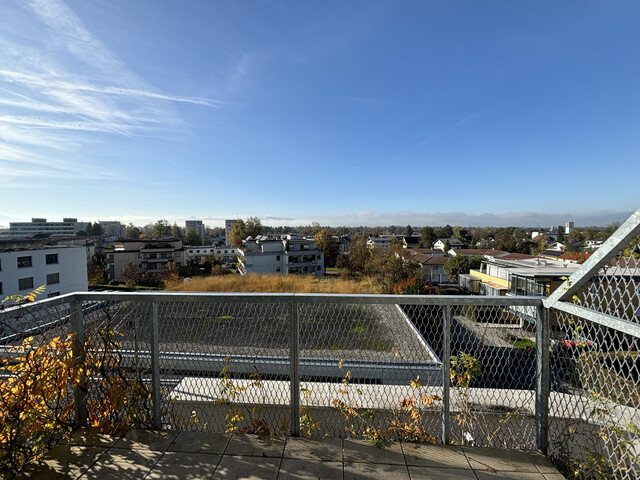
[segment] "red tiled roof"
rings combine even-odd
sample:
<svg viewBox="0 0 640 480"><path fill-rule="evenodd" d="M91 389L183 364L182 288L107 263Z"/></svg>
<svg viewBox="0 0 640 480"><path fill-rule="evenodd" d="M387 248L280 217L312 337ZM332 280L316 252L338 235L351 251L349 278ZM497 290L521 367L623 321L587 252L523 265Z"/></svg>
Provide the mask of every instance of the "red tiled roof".
<svg viewBox="0 0 640 480"><path fill-rule="evenodd" d="M409 251L417 252L428 255L441 255L439 256L445 255L443 251L439 249L414 248L416 249L412 249Z"/></svg>
<svg viewBox="0 0 640 480"><path fill-rule="evenodd" d="M561 259L566 260L575 261L584 260L588 259L591 255L591 253L573 252L566 252L560 256Z"/></svg>
<svg viewBox="0 0 640 480"><path fill-rule="evenodd" d="M437 265L439 264L442 265L446 264L449 259L448 257L441 257L429 256L428 259L423 262L421 262L422 264Z"/></svg>
<svg viewBox="0 0 640 480"><path fill-rule="evenodd" d="M485 252L489 250L485 249L461 249L455 251L456 256L457 255L466 256L479 256L484 255Z"/></svg>

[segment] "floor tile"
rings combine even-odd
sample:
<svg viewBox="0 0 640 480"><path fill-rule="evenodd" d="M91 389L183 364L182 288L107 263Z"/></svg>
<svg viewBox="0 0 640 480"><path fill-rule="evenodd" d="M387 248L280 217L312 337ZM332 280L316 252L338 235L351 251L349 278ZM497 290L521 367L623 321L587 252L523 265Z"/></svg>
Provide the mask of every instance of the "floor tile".
<svg viewBox="0 0 640 480"><path fill-rule="evenodd" d="M157 461L162 455L162 451L153 451L148 449L138 448L120 448L112 447L98 459L94 465L80 478L85 479L107 480L116 479L134 479L143 478L150 471Z"/></svg>
<svg viewBox="0 0 640 480"><path fill-rule="evenodd" d="M279 466L282 459L279 458L224 455L215 471L212 480L228 479L235 480L277 480Z"/></svg>
<svg viewBox="0 0 640 480"><path fill-rule="evenodd" d="M76 478L93 465L95 461L108 450L104 447L100 447L69 445L58 445L48 452L44 457L30 465L19 478L40 479Z"/></svg>
<svg viewBox="0 0 640 480"><path fill-rule="evenodd" d="M344 462L344 480L369 480L373 479L396 480L410 480L406 465L398 465L378 464L354 462Z"/></svg>
<svg viewBox="0 0 640 480"><path fill-rule="evenodd" d="M229 441L225 454L261 457L281 457L284 449L285 440L281 438L269 439L261 439L253 435L234 434Z"/></svg>
<svg viewBox="0 0 640 480"><path fill-rule="evenodd" d="M112 446L118 448L139 448L162 452L164 452L171 444L178 434L175 432L170 432L155 430L135 430L130 430Z"/></svg>
<svg viewBox="0 0 640 480"><path fill-rule="evenodd" d="M400 443L391 443L382 448L374 447L369 441L363 440L344 440L343 445L344 462L360 462L367 463L405 465L404 455Z"/></svg>
<svg viewBox="0 0 640 480"><path fill-rule="evenodd" d="M428 466L408 466L411 480L476 480L476 476L473 470L469 469L432 467Z"/></svg>
<svg viewBox="0 0 640 480"><path fill-rule="evenodd" d="M171 444L176 437L178 433L165 431L145 430L132 429L130 430L114 444L114 447L119 448L145 449L163 452L168 449Z"/></svg>
<svg viewBox="0 0 640 480"><path fill-rule="evenodd" d="M495 448L467 447L462 447L473 469L481 471L514 472L522 472L539 473L537 468L526 453L520 451Z"/></svg>
<svg viewBox="0 0 640 480"><path fill-rule="evenodd" d="M108 447L112 446L120 437L124 432L119 435L112 435L100 433L99 429L93 428L82 428L73 432L71 435L60 442L62 444Z"/></svg>
<svg viewBox="0 0 640 480"><path fill-rule="evenodd" d="M152 469L147 479L186 480L209 480L212 476L222 456L206 453L180 452L166 452Z"/></svg>
<svg viewBox="0 0 640 480"><path fill-rule="evenodd" d="M545 480L544 474L539 473L526 472L504 471L495 471L497 472L483 471L475 470L476 476L478 480Z"/></svg>
<svg viewBox="0 0 640 480"><path fill-rule="evenodd" d="M279 471L278 480L329 480L342 479L343 472L342 461L337 462L333 461L328 462L293 459L283 459Z"/></svg>
<svg viewBox="0 0 640 480"><path fill-rule="evenodd" d="M526 452L530 459L542 474L543 473L557 474L558 472L556 468L553 464L545 455L538 451L528 451Z"/></svg>
<svg viewBox="0 0 640 480"><path fill-rule="evenodd" d="M425 444L403 443L402 446L407 465L432 467L437 468L446 468L471 469L469 462L461 447L438 444Z"/></svg>
<svg viewBox="0 0 640 480"><path fill-rule="evenodd" d="M314 461L337 461L342 462L342 439L324 439L320 440L314 439L289 437L285 445L283 458L287 458Z"/></svg>
<svg viewBox="0 0 640 480"><path fill-rule="evenodd" d="M178 432L177 436L170 444L168 451L177 452L191 452L208 453L223 454L231 436L228 434L223 434L206 432L188 431Z"/></svg>

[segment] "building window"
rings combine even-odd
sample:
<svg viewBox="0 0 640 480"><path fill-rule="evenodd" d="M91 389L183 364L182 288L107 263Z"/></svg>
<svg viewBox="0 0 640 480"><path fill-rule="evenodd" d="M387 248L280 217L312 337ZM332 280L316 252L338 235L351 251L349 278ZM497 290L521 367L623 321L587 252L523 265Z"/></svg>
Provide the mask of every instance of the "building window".
<svg viewBox="0 0 640 480"><path fill-rule="evenodd" d="M50 292L49 294L48 292L47 298L49 298L56 297L60 295L60 292Z"/></svg>
<svg viewBox="0 0 640 480"><path fill-rule="evenodd" d="M30 256L24 256L22 257L18 257L17 260L17 264L18 268L32 267L32 257Z"/></svg>
<svg viewBox="0 0 640 480"><path fill-rule="evenodd" d="M276 257L276 261L280 261L280 255L277 255Z"/></svg>
<svg viewBox="0 0 640 480"><path fill-rule="evenodd" d="M317 271L321 271L321 266L319 265L317 265Z"/></svg>
<svg viewBox="0 0 640 480"><path fill-rule="evenodd" d="M58 264L58 254L47 254L46 257L46 264Z"/></svg>
<svg viewBox="0 0 640 480"><path fill-rule="evenodd" d="M59 277L59 273L49 273L51 274L47 274L46 281L47 284L56 284L60 282Z"/></svg>
<svg viewBox="0 0 640 480"><path fill-rule="evenodd" d="M19 290L32 289L33 287L33 277L25 277L27 278L23 278L19 279Z"/></svg>
<svg viewBox="0 0 640 480"><path fill-rule="evenodd" d="M2 282L0 282L0 294L1 294L3 293Z"/></svg>

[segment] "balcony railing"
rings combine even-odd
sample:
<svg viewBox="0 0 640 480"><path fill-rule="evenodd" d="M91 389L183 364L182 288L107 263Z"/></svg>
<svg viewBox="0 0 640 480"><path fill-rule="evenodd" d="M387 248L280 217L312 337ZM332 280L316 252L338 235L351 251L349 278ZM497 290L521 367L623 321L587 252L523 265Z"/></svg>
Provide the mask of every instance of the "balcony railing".
<svg viewBox="0 0 640 480"><path fill-rule="evenodd" d="M34 359L29 354L71 356L67 386L46 400L60 411L60 425L101 424L184 430L235 431L275 434L368 438L372 440L434 441L442 443L542 450L564 471L604 472L603 476L630 479L640 476L640 323L635 315L639 302L640 268L627 248L640 231L640 212L635 227L622 229L551 297L414 296L360 295L167 293L76 293L1 311L3 357L14 367ZM600 268L622 249L627 256L623 273L599 276ZM38 347L54 344L68 338L68 343L40 351ZM4 373L19 378L18 367ZM597 289L589 281L597 276ZM13 423L24 418L17 412Z"/></svg>

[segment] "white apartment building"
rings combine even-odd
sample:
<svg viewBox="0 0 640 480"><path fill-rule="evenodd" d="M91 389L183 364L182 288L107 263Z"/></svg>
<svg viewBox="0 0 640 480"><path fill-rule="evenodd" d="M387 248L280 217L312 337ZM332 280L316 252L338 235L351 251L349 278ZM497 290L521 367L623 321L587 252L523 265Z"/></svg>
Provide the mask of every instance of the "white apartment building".
<svg viewBox="0 0 640 480"><path fill-rule="evenodd" d="M16 238L31 238L36 235L53 235L74 236L76 231L83 230L88 226L88 222L78 222L77 218L63 218L63 222L47 222L46 218L32 218L32 222L10 222L9 231L10 236Z"/></svg>
<svg viewBox="0 0 640 480"><path fill-rule="evenodd" d="M132 262L138 266L140 273L144 274L149 272L154 273L160 271L169 262L175 262L176 268L186 264L186 260L185 249L182 244L182 240L171 238L164 238L160 239L127 239L116 243L113 250L106 252L107 266L107 275L109 280L123 281L122 275L122 271L126 265Z"/></svg>
<svg viewBox="0 0 640 480"><path fill-rule="evenodd" d="M292 274L303 274L319 276L324 276L324 253L316 248L314 240L301 238L293 235L281 236L272 236L262 235L254 238L250 237L243 241L243 248L238 251L239 268L242 274L259 273L274 273L287 275Z"/></svg>
<svg viewBox="0 0 640 480"><path fill-rule="evenodd" d="M239 249L235 247L228 246L220 246L206 245L204 246L194 246L186 247L185 253L187 262L193 260L199 263L204 256L213 256L220 261L224 263L236 263Z"/></svg>
<svg viewBox="0 0 640 480"><path fill-rule="evenodd" d="M38 298L47 298L77 291L84 291L88 290L86 247L77 245L33 246L18 247L16 242L11 242L10 248L0 247L0 298L4 298L12 295L24 295L41 286L45 285L45 292Z"/></svg>
<svg viewBox="0 0 640 480"><path fill-rule="evenodd" d="M206 241L206 230L204 225L201 220L185 220L185 233L188 233L191 229L195 230L196 234L198 234L203 241Z"/></svg>

